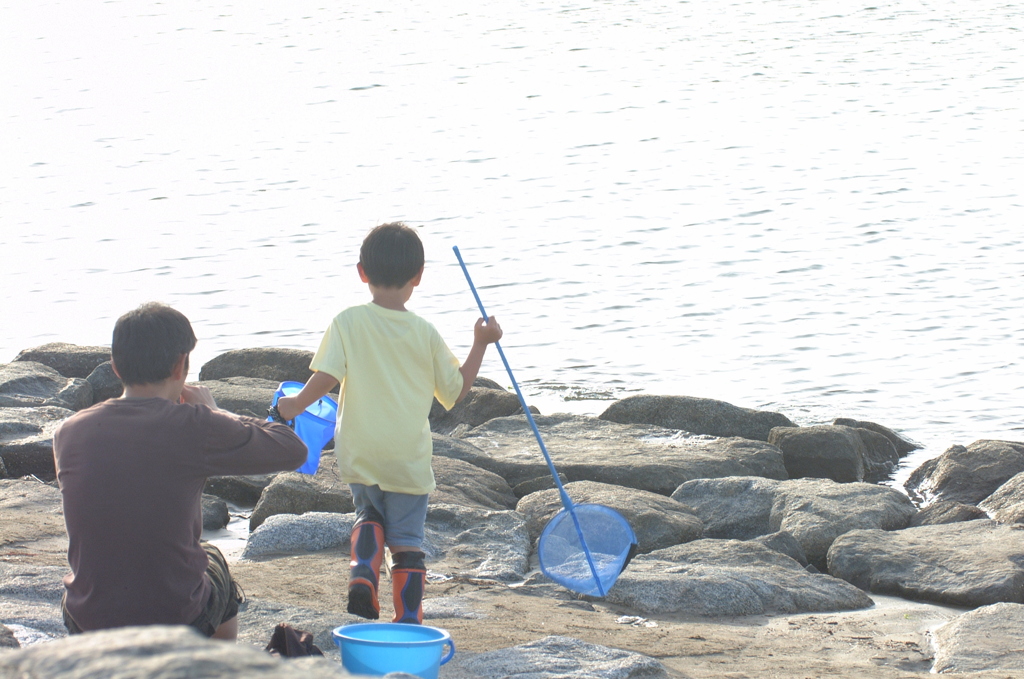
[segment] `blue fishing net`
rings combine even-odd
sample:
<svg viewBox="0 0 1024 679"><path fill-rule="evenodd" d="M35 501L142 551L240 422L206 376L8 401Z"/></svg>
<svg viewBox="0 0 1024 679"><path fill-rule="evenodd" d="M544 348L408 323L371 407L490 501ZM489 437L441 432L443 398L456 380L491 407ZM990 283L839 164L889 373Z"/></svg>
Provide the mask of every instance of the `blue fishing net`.
<svg viewBox="0 0 1024 679"><path fill-rule="evenodd" d="M564 508L548 523L539 540L538 553L542 572L552 580L572 591L591 596L605 597L636 550L636 537L629 523L616 511L606 506L594 504L575 504L570 511Z"/></svg>

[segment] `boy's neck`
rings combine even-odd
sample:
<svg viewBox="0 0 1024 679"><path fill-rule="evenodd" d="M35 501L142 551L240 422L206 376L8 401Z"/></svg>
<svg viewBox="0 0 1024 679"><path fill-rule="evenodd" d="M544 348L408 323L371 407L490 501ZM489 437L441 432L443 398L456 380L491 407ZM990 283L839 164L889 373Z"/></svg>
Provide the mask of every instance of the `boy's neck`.
<svg viewBox="0 0 1024 679"><path fill-rule="evenodd" d="M399 311L407 311L405 304L411 297L414 285L408 284L400 288L386 288L369 285L372 296L373 303L384 308Z"/></svg>

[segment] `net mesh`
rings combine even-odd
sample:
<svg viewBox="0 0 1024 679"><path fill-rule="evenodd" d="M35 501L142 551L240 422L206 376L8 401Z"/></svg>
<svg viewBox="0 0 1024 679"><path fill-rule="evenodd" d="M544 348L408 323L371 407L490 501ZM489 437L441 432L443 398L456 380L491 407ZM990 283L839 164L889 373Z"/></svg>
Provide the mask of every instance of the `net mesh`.
<svg viewBox="0 0 1024 679"><path fill-rule="evenodd" d="M551 520L542 534L538 545L539 565L546 576L568 589L582 594L604 597L614 583L622 569L636 540L635 535L629 524L619 513L603 505L582 504L573 506L579 525L579 531L570 513L564 509ZM591 558L587 560L587 550Z"/></svg>

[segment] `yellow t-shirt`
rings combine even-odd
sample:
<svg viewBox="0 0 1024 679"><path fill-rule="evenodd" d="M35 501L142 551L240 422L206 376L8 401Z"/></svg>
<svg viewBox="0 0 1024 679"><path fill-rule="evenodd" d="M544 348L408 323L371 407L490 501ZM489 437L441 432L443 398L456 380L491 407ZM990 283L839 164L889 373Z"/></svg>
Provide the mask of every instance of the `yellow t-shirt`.
<svg viewBox="0 0 1024 679"><path fill-rule="evenodd" d="M447 409L453 406L463 387L460 364L432 324L411 312L391 310L372 303L348 308L336 316L327 330L310 365L311 370L324 372L339 380L341 388L335 443L341 477L344 482L378 486L385 491L419 495L430 493L436 487L431 467L432 445L428 417L434 396Z"/></svg>

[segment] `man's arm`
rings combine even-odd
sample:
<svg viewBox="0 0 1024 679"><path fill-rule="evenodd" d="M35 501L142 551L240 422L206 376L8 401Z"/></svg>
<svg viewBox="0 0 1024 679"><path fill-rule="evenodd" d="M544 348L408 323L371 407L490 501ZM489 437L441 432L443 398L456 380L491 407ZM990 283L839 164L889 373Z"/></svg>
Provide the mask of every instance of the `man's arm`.
<svg viewBox="0 0 1024 679"><path fill-rule="evenodd" d="M492 315L486 322L483 318L478 319L474 328L474 343L464 363L460 366L459 370L463 378L463 388L455 403L459 403L469 392L478 374L487 346L500 340L503 334L502 329Z"/></svg>

